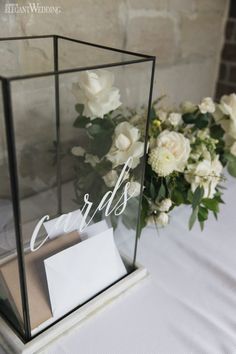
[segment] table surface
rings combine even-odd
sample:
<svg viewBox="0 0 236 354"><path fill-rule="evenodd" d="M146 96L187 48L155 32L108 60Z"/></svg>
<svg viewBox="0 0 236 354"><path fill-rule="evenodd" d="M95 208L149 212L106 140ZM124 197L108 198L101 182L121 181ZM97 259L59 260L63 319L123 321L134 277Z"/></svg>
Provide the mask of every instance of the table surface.
<svg viewBox="0 0 236 354"><path fill-rule="evenodd" d="M227 187L224 198L226 204L222 205L218 223L212 216L202 233L197 225L190 233L187 228L187 222L190 211L187 207L180 208L172 214L171 223L164 229L156 231L154 227L146 228L140 240L138 258L139 262L146 266L150 274L147 278L131 289L125 294L99 312L70 334L62 336L58 341L48 348L47 354L200 354L236 354L236 348L236 213L235 209L236 193L236 180L228 176Z"/></svg>

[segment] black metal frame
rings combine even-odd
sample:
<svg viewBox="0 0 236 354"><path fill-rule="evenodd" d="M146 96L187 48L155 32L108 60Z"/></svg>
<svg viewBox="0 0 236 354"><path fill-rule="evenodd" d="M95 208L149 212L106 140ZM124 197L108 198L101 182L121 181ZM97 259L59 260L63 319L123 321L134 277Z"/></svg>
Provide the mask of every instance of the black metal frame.
<svg viewBox="0 0 236 354"><path fill-rule="evenodd" d="M40 35L38 36L28 36L0 38L0 41L23 40L50 38L53 40L54 69L53 71L13 76L8 77L0 76L0 80L2 84L3 100L5 123L7 143L11 191L13 207L15 231L16 235L16 244L20 283L20 288L22 304L24 328L25 333L20 333L14 324L10 322L8 318L0 311L2 316L11 326L24 343L26 343L46 330L46 329L34 336L31 335L31 331L27 287L25 268L23 244L22 240L21 219L17 165L14 128L14 123L11 98L11 82L18 80L23 80L41 77L55 76L55 106L56 126L57 148L57 185L58 207L58 213L61 213L62 207L61 185L60 140L60 106L59 79L60 75L70 73L103 68L121 66L146 62L152 63L151 79L150 86L148 108L148 114L146 128L146 135L148 132L148 127L150 116L154 78L155 64L155 57L151 56L96 44L83 41L58 35ZM73 42L123 54L127 54L138 58L119 62L60 70L58 59L58 41L59 39ZM133 269L135 269L137 250L138 238L136 233L134 256L133 263ZM142 175L141 179L143 184L145 169L145 159L144 157ZM138 212L140 223L141 205L141 197ZM81 304L69 313L73 312L85 304ZM144 146L145 152L147 147L147 135ZM61 321L62 318L55 322Z"/></svg>

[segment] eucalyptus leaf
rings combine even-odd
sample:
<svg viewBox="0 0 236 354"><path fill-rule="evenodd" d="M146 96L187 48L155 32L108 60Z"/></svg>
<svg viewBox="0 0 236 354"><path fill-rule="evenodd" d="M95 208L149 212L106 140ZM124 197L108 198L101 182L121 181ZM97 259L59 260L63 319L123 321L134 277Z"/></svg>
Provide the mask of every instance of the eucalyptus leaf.
<svg viewBox="0 0 236 354"><path fill-rule="evenodd" d="M155 187L153 182L151 179L150 186L149 190L151 198L155 198L156 194Z"/></svg>
<svg viewBox="0 0 236 354"><path fill-rule="evenodd" d="M199 186L198 186L196 190L194 191L193 195L192 206L194 210L200 203L204 195L204 191L203 187Z"/></svg>
<svg viewBox="0 0 236 354"><path fill-rule="evenodd" d="M189 230L191 230L193 226L197 219L199 208L198 206L194 209L193 210L189 220Z"/></svg>
<svg viewBox="0 0 236 354"><path fill-rule="evenodd" d="M158 201L163 198L164 198L166 194L166 190L164 185L162 181L161 183L156 196L156 200Z"/></svg>
<svg viewBox="0 0 236 354"><path fill-rule="evenodd" d="M198 214L198 218L199 222L203 222L207 220L208 218L208 209L204 207L200 206L199 209Z"/></svg>
<svg viewBox="0 0 236 354"><path fill-rule="evenodd" d="M204 229L204 221L201 221L199 222L200 226L202 232Z"/></svg>

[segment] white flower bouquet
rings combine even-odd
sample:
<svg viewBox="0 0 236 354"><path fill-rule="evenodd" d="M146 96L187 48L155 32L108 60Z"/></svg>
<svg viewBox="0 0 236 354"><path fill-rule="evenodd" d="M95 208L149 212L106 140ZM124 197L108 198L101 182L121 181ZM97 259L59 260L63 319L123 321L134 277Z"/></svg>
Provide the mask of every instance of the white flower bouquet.
<svg viewBox="0 0 236 354"><path fill-rule="evenodd" d="M219 211L219 204L223 203L222 194L223 168L227 165L228 172L236 178L236 93L222 97L219 104L214 102L211 98L204 98L200 104L196 105L186 101L176 110L172 110L160 108L160 100L152 106L151 115L150 141L147 164L141 222L143 227L148 223L154 223L158 226L165 226L169 221L169 214L173 208L184 204L192 206L192 213L189 220L189 228L192 228L197 219L203 229L204 223L208 218L209 212L213 212L216 218Z"/></svg>
<svg viewBox="0 0 236 354"><path fill-rule="evenodd" d="M158 226L165 226L169 221L169 214L174 208L183 204L192 206L192 213L189 220L189 228L192 228L196 220L199 220L202 230L210 212L217 218L220 203L223 203L222 194L223 169L226 165L230 174L236 177L236 94L222 97L219 103L214 103L210 97L204 98L200 104L196 105L186 101L177 109L163 109L159 98L152 106L150 114L149 149L147 153L147 161L140 227L140 231L146 225L151 222ZM75 169L76 173L75 188L76 202L81 208L84 201L80 199L89 191L93 206L91 210L91 215L95 215L97 206L105 194L122 184L127 191L127 200L131 203L137 202L140 191L141 162L144 157L144 141L145 136L144 117L147 113L145 106L141 112L136 112L122 105L119 89L114 86L114 76L112 72L107 70L98 70L81 73L79 83L74 83L72 91L78 102L75 107L78 114L73 126L84 132L84 143L71 147L71 152L75 160ZM137 221L137 214L132 216L132 207L122 210L122 220L127 227L132 228ZM110 213L110 217L114 227L117 221ZM118 192L114 203L118 203L121 197ZM102 218L102 214L96 214L97 221ZM123 174L124 165L127 165L127 170ZM137 210L137 204L133 209L135 214ZM120 183L120 177L123 173L122 181Z"/></svg>

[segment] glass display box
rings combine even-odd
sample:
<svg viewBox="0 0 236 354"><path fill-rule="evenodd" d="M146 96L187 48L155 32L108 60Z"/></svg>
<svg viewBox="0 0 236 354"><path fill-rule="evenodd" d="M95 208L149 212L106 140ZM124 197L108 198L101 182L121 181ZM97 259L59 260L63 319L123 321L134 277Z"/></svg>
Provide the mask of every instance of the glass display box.
<svg viewBox="0 0 236 354"><path fill-rule="evenodd" d="M147 144L148 127L155 63L154 57L112 48L55 35L5 38L0 39L0 254L0 311L3 318L25 343L33 338L135 270L137 245L141 227L141 204Z"/></svg>

